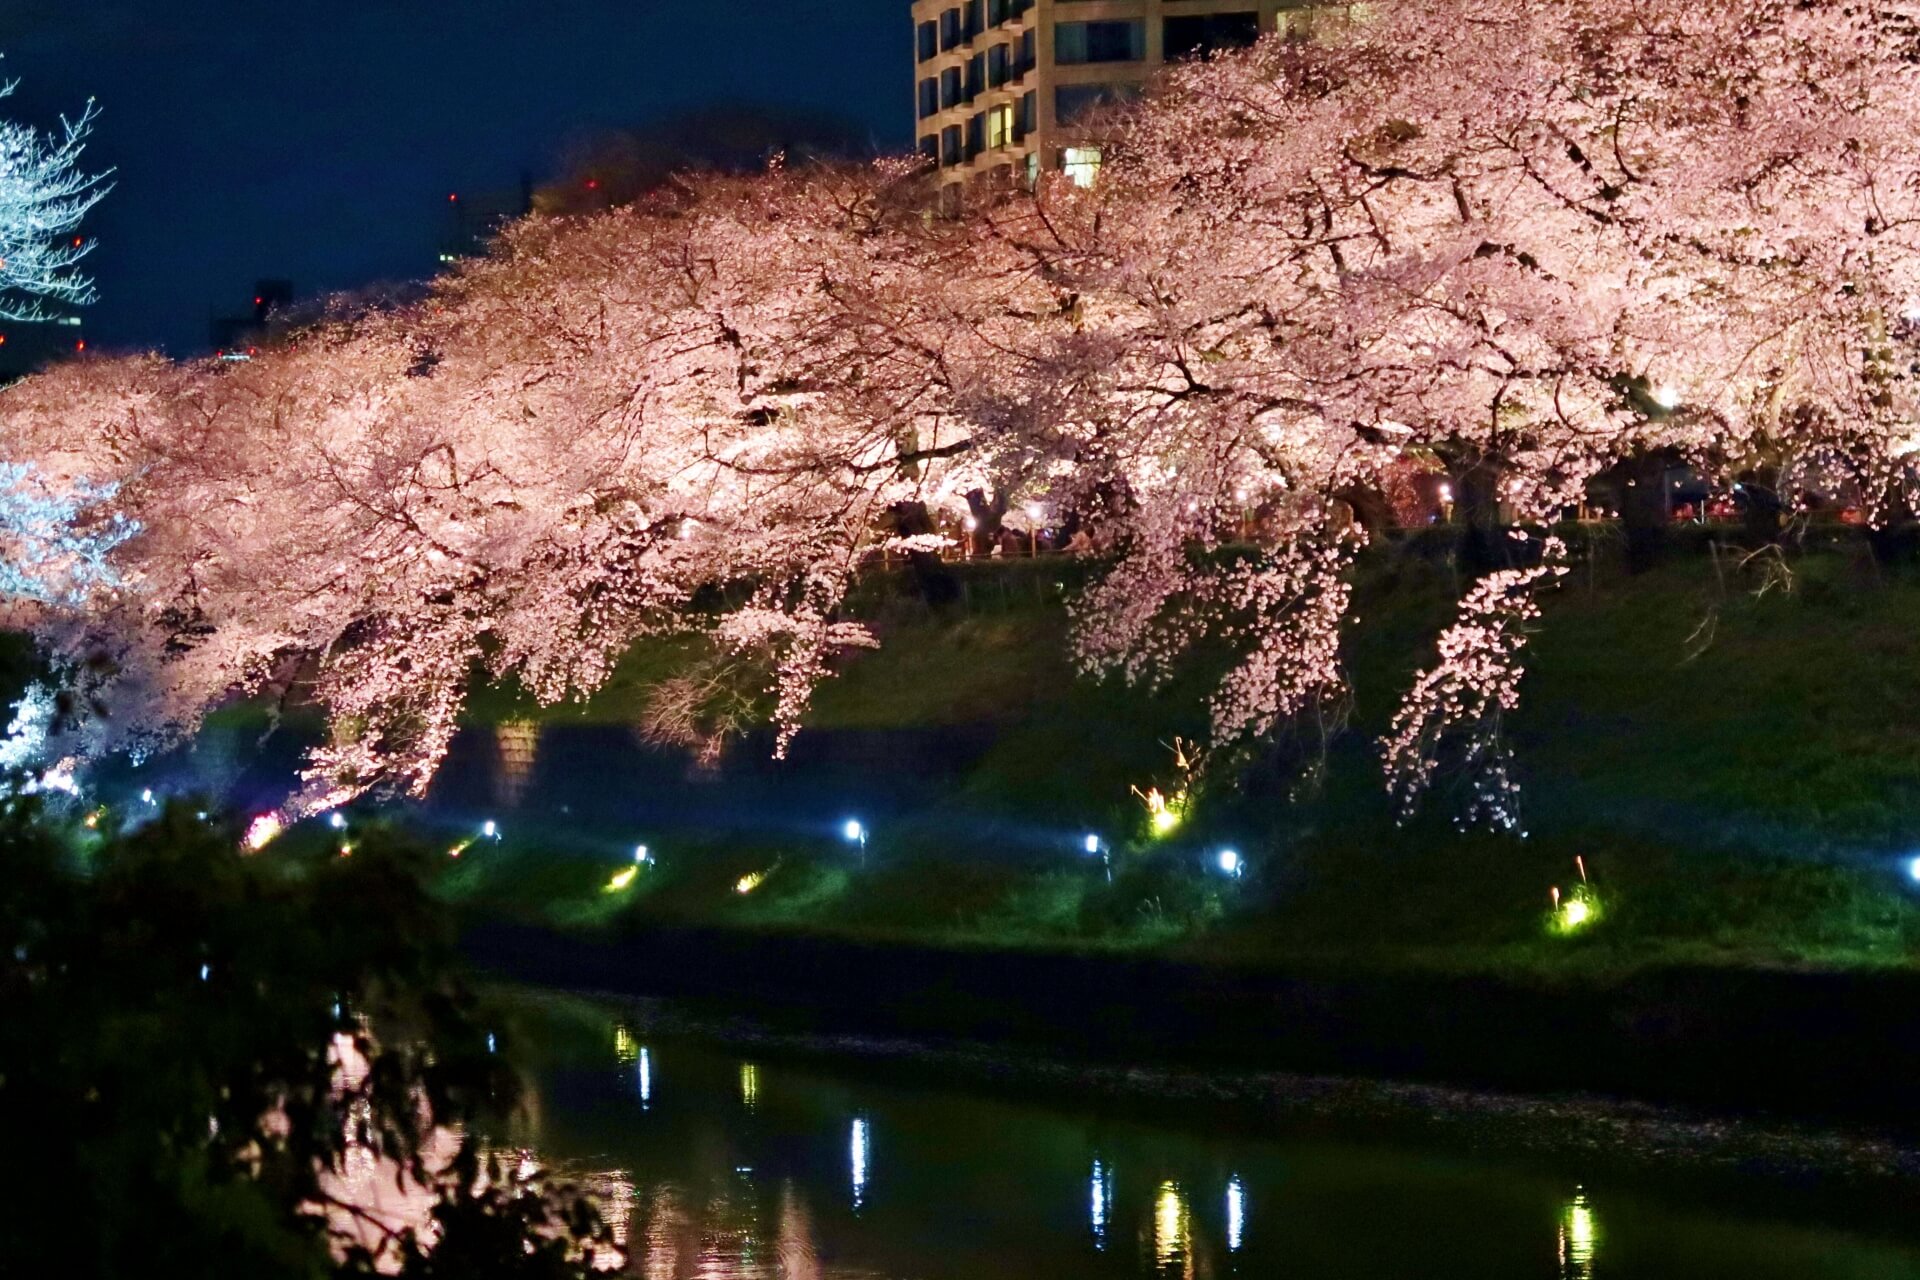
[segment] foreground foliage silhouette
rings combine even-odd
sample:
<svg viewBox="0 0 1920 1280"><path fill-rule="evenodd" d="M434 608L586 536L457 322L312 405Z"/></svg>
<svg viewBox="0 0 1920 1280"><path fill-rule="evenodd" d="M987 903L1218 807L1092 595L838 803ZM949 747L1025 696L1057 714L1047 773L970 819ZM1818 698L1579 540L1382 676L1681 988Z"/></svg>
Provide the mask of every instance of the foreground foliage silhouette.
<svg viewBox="0 0 1920 1280"><path fill-rule="evenodd" d="M142 831L101 837L67 831L17 800L0 817L0 1124L18 1146L7 1166L0 1274L84 1276L310 1276L368 1274L558 1277L585 1273L600 1228L586 1200L535 1180L504 1179L475 1127L513 1102L517 1086L460 979L449 927L424 890L424 856L396 841L370 834L345 858L332 849L241 854L233 835L173 806ZM418 1238L393 1214L377 1221L347 1193L356 1166L363 1185L406 1186Z"/></svg>

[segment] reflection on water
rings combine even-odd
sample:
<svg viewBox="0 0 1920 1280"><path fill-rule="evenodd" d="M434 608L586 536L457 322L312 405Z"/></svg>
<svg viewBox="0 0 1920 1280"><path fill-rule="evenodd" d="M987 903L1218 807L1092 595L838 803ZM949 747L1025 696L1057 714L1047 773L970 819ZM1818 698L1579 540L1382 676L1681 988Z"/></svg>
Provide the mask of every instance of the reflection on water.
<svg viewBox="0 0 1920 1280"><path fill-rule="evenodd" d="M1104 1251L1106 1247L1109 1209L1112 1199L1112 1172L1099 1158L1095 1158L1092 1165L1091 1188L1091 1225L1095 1249Z"/></svg>
<svg viewBox="0 0 1920 1280"><path fill-rule="evenodd" d="M865 1117L857 1117L852 1121L849 1160L853 1207L857 1210L862 1206L865 1196L868 1174L868 1127Z"/></svg>
<svg viewBox="0 0 1920 1280"><path fill-rule="evenodd" d="M664 1280L867 1280L871 1278L1100 1280L1287 1276L1353 1280L1447 1280L1673 1280L1735 1275L1745 1280L1920 1279L1920 1247L1821 1227L1785 1225L1743 1216L1744 1208L1670 1204L1671 1191L1577 1181L1562 1171L1521 1169L1490 1160L1366 1145L1259 1138L1163 1106L1152 1113L1031 1103L865 1076L758 1052L752 1058L661 1031L606 1026L591 1037L557 1034L535 1079L538 1101L510 1142L595 1188L630 1274Z"/></svg>
<svg viewBox="0 0 1920 1280"><path fill-rule="evenodd" d="M1226 1241L1229 1252L1239 1252L1243 1242L1245 1204L1244 1189L1238 1176L1234 1175L1228 1179L1226 1207Z"/></svg>
<svg viewBox="0 0 1920 1280"><path fill-rule="evenodd" d="M1177 1183L1164 1180L1160 1185L1154 1206L1153 1238L1154 1260L1161 1272L1176 1272L1188 1278L1193 1276L1193 1255L1190 1219L1186 1202Z"/></svg>
<svg viewBox="0 0 1920 1280"><path fill-rule="evenodd" d="M496 784L495 799L507 808L517 808L525 797L537 763L541 727L532 719L509 719L499 722L493 729L494 767Z"/></svg>
<svg viewBox="0 0 1920 1280"><path fill-rule="evenodd" d="M1583 1190L1577 1190L1562 1211L1559 1235L1559 1260L1562 1280L1593 1280L1595 1255L1597 1250L1598 1233L1592 1209Z"/></svg>
<svg viewBox="0 0 1920 1280"><path fill-rule="evenodd" d="M756 1104L758 1093L758 1069L756 1064L744 1062L740 1064L740 1093L743 1104L748 1110L752 1110Z"/></svg>

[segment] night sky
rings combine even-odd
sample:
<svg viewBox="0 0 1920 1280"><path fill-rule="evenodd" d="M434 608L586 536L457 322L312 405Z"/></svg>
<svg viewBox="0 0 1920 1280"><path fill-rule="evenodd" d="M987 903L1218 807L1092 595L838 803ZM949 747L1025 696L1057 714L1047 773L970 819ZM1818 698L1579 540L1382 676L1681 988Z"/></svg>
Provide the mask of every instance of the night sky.
<svg viewBox="0 0 1920 1280"><path fill-rule="evenodd" d="M911 37L908 0L283 0L0 0L0 72L22 83L0 113L42 124L96 96L104 112L88 157L117 169L117 189L87 225L102 245L90 263L103 297L86 315L90 342L113 349L157 345L188 354L204 346L210 313L246 310L255 277L289 277L303 296L428 274L444 227L447 192L512 189L522 172L549 175L569 147L606 130L645 125L698 107L755 104L841 116L890 151L911 146Z"/></svg>

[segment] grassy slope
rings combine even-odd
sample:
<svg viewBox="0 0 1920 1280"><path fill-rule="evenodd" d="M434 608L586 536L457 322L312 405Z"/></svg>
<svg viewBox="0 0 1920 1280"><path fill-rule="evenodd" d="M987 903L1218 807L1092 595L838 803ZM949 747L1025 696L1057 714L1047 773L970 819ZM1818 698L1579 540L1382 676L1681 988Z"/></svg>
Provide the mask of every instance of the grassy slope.
<svg viewBox="0 0 1920 1280"><path fill-rule="evenodd" d="M1359 707L1319 793L1289 803L1285 752L1251 765L1241 788L1216 787L1175 841L1148 843L1128 786L1166 776L1166 740L1204 727L1204 673L1192 673L1158 696L1073 679L1064 654L1065 619L1044 588L975 596L976 609L956 620L894 618L881 651L857 657L819 694L817 729L872 730L996 722L999 734L952 794L876 833L874 864L861 870L838 847L722 841L686 832L665 863L623 894L600 892L610 867L541 857L532 846L462 867L450 889L479 908L528 910L571 923L602 923L624 915L973 944L1153 948L1254 963L1314 960L1553 974L1606 971L1680 958L1718 963L1885 965L1920 960L1920 905L1897 855L1920 840L1920 581L1883 579L1857 560L1837 553L1800 562L1795 592L1755 598L1742 581L1690 560L1629 580L1575 576L1550 601L1513 733L1527 790L1529 839L1456 835L1439 811L1404 829L1390 821L1372 744L1446 614L1446 573L1413 561L1369 576L1351 654ZM1583 857L1601 896L1605 918L1571 939L1544 929L1548 886L1575 880L1574 855ZM565 715L628 720L674 652L636 652L606 695ZM1122 849L1111 888L1071 848L1074 832L1105 830ZM1205 851L1228 839L1254 857L1250 878L1234 885L1201 871ZM982 833L1023 833L1034 850L1016 859L968 845ZM752 895L731 892L740 874L778 867ZM1712 643L1690 659L1688 638L1711 612Z"/></svg>

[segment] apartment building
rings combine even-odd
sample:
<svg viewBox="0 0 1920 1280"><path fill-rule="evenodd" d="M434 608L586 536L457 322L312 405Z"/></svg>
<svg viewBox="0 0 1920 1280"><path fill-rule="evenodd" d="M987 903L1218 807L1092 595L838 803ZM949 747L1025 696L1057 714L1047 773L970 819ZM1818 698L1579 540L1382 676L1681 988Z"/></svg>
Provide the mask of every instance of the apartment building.
<svg viewBox="0 0 1920 1280"><path fill-rule="evenodd" d="M1077 182L1091 183L1099 170L1100 146L1080 123L1099 106L1137 93L1156 68L1167 61L1253 43L1261 34L1277 31L1304 33L1309 12L1304 0L971 0L914 0L915 111L920 151L938 164L943 182L954 184L988 173L1032 181L1043 168L1063 170Z"/></svg>

